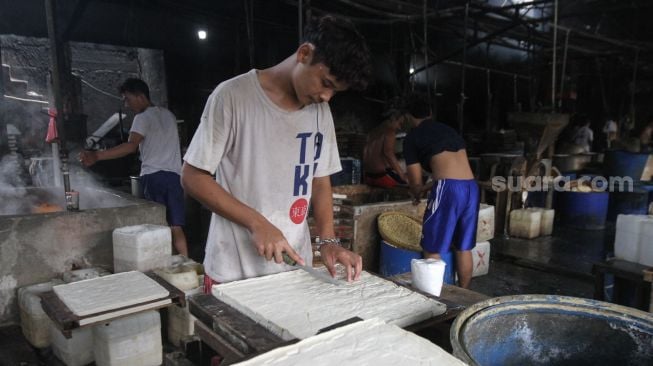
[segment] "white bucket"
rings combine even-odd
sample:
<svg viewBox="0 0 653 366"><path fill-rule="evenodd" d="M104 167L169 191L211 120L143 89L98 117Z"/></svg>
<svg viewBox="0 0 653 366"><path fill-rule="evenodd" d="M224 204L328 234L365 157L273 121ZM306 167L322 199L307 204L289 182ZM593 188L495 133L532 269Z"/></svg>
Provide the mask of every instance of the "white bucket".
<svg viewBox="0 0 653 366"><path fill-rule="evenodd" d="M428 259L414 259L411 261L412 285L416 288L435 296L440 296L443 283L446 264L443 260L430 258Z"/></svg>

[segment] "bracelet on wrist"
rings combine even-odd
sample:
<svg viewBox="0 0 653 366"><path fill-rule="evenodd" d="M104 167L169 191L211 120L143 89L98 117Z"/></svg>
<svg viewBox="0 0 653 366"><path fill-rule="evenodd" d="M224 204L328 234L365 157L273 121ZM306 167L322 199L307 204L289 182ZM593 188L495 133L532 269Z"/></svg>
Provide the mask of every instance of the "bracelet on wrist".
<svg viewBox="0 0 653 366"><path fill-rule="evenodd" d="M331 244L339 246L341 246L341 243L339 238L330 238L322 239L318 237L316 239L316 246L318 250L324 245Z"/></svg>

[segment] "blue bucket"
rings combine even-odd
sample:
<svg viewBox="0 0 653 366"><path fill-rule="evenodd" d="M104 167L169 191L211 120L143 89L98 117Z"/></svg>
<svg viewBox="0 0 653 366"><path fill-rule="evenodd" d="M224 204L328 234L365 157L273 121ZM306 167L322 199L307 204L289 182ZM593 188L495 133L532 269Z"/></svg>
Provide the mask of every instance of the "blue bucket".
<svg viewBox="0 0 653 366"><path fill-rule="evenodd" d="M631 177L636 181L640 180L646 164L649 157L649 153L636 153L618 150L605 151L605 172L606 176Z"/></svg>
<svg viewBox="0 0 653 366"><path fill-rule="evenodd" d="M615 221L619 214L629 214L644 215L648 213L648 201L649 195L648 191L638 188L634 188L632 192L610 192L609 208L608 213L608 220Z"/></svg>
<svg viewBox="0 0 653 366"><path fill-rule="evenodd" d="M568 227L586 230L599 230L604 228L608 212L609 200L609 192L574 192L566 191L564 192L555 192L554 198L556 214L560 223Z"/></svg>

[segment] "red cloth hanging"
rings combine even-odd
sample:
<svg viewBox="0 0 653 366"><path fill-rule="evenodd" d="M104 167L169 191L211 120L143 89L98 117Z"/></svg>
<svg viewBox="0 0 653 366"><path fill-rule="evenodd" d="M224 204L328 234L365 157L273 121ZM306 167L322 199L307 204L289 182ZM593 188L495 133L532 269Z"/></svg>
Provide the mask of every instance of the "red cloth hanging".
<svg viewBox="0 0 653 366"><path fill-rule="evenodd" d="M57 112L56 109L51 108L47 110L50 117L48 125L47 133L45 141L49 143L55 142L58 138L58 134L57 130L56 121Z"/></svg>

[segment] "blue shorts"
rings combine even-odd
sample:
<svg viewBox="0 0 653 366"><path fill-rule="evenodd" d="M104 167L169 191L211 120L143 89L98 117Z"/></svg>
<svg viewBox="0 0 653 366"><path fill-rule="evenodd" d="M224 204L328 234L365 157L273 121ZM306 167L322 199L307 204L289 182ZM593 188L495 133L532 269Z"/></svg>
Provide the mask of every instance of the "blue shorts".
<svg viewBox="0 0 653 366"><path fill-rule="evenodd" d="M185 224L184 193L180 181L180 176L176 173L165 171L160 171L141 176L141 180L144 190L144 197L149 200L165 205L166 209L166 217L167 221L170 226L182 226Z"/></svg>
<svg viewBox="0 0 653 366"><path fill-rule="evenodd" d="M435 182L429 196L423 220L423 224L421 245L424 251L431 253L446 253L452 247L460 251L472 250L475 246L478 216L479 210L479 190L475 180L442 179Z"/></svg>

